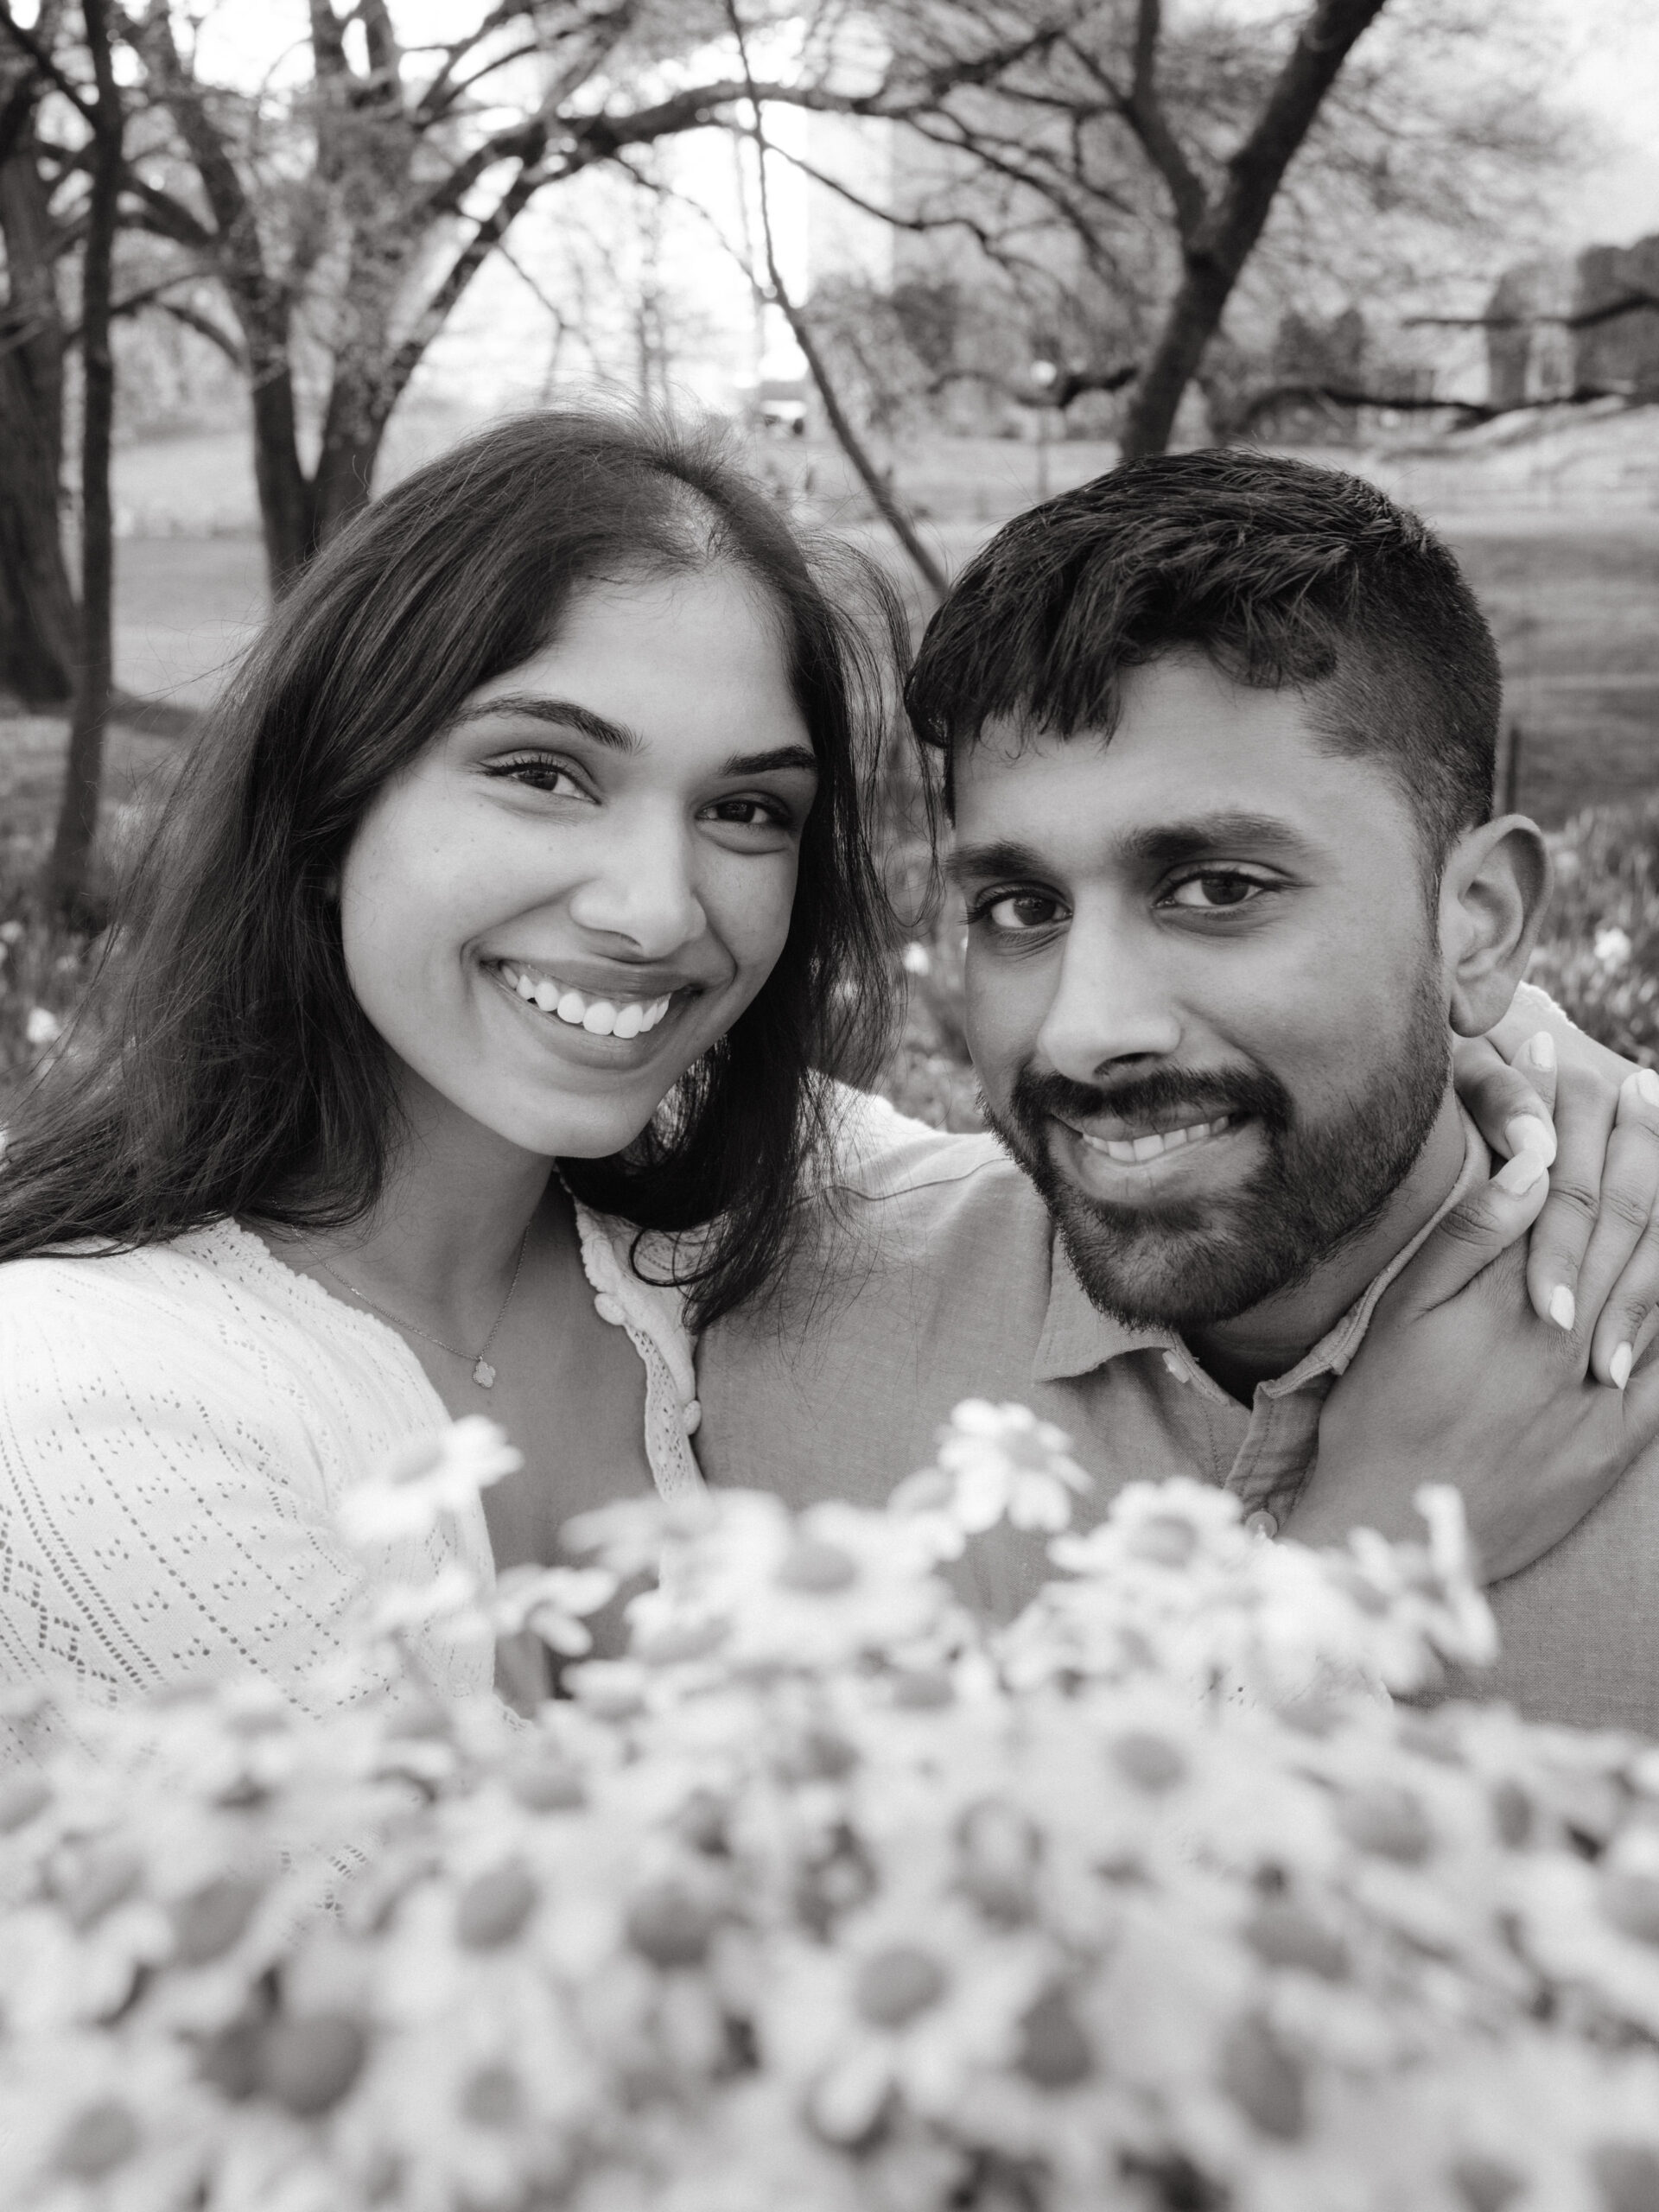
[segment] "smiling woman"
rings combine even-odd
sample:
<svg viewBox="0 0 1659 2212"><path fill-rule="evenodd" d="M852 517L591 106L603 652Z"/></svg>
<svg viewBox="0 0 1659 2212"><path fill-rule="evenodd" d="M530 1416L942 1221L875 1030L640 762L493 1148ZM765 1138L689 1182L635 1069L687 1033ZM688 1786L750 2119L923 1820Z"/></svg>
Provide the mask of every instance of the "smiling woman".
<svg viewBox="0 0 1659 2212"><path fill-rule="evenodd" d="M874 632L837 606L772 506L705 442L615 419L552 413L501 425L404 483L321 556L281 606L195 749L113 938L120 948L67 1050L11 1130L0 1205L0 1678L67 1669L104 1695L249 1662L291 1682L330 1651L361 1578L332 1527L340 1489L446 1417L489 1407L530 1455L490 1496L487 1518L385 1565L402 1580L459 1553L476 1571L548 1559L569 1515L632 1488L697 1484L688 1332L762 1288L785 1249L799 1179L833 1127L837 1076L876 1065L890 1001L884 908L858 804L893 668L891 595L861 569ZM461 1686L487 1657L435 1648L435 1674Z"/></svg>

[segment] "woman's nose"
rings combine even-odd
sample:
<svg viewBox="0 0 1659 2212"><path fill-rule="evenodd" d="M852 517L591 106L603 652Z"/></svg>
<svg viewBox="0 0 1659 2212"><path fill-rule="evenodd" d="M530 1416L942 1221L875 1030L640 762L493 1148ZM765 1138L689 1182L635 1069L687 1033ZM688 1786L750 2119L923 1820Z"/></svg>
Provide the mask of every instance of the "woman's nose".
<svg viewBox="0 0 1659 2212"><path fill-rule="evenodd" d="M621 824L607 840L596 863L572 896L569 909L578 925L594 933L623 938L642 958L666 958L703 934L708 920L696 886L692 841L683 825L651 818L626 829Z"/></svg>

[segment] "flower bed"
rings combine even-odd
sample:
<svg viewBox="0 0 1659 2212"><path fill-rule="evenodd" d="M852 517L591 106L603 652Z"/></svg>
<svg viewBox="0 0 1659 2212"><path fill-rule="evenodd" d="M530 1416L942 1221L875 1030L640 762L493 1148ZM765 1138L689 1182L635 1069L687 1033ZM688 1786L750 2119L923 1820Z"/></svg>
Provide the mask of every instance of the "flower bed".
<svg viewBox="0 0 1659 2212"><path fill-rule="evenodd" d="M1389 1702L1491 1653L1491 1618L1468 1578L1454 1494L1425 1492L1427 1542L1319 1554L1247 1535L1225 1495L1185 1480L1132 1485L1088 1534L1052 1534L1057 1578L1019 1623L995 1632L965 1612L950 1581L963 1548L1063 1529L1081 1482L1058 1435L1019 1410L972 1405L885 1514L728 1492L692 1510L630 1503L578 1524L588 1567L508 1577L488 1620L461 1580L376 1594L342 1666L298 1702L245 1683L118 1711L16 1704L10 1722L45 1753L0 1781L0 2203L70 2212L571 2207L571 2212L1084 2212L1161 2206L1167 2212L1654 2212L1659 2182L1659 1755L1629 1739L1528 1726L1501 1709ZM530 1623L565 1657L569 1695L520 1723L493 1703L446 1707L421 1684L422 1640ZM354 1494L346 1524L359 1541L435 1516L512 1461L486 1423L473 1423ZM585 1659L584 1618L658 1556L663 1582L633 1604L628 1658Z"/></svg>

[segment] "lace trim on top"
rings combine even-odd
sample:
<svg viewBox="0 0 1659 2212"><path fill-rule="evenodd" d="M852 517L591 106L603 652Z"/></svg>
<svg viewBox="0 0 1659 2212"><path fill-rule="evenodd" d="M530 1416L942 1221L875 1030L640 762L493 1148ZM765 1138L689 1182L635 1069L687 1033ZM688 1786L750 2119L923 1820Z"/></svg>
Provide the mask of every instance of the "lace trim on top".
<svg viewBox="0 0 1659 2212"><path fill-rule="evenodd" d="M649 1464L659 1494L668 1500L700 1492L705 1484L690 1440L700 1421L691 1339L684 1322L683 1297L676 1288L645 1281L634 1270L631 1255L640 1232L628 1224L598 1215L575 1200L585 1273L596 1293L595 1305L602 1318L624 1326L646 1370L645 1443Z"/></svg>

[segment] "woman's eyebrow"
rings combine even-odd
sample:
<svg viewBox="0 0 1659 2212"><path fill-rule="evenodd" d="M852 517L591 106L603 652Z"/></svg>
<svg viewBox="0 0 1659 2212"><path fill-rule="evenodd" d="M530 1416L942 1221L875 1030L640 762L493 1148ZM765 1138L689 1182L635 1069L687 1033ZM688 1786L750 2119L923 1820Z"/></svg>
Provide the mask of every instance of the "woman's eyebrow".
<svg viewBox="0 0 1659 2212"><path fill-rule="evenodd" d="M759 753L732 756L723 764L721 772L721 776L740 777L788 770L804 770L816 773L818 767L817 756L808 746L787 745Z"/></svg>
<svg viewBox="0 0 1659 2212"><path fill-rule="evenodd" d="M602 746L626 753L636 753L643 749L643 741L638 733L575 702L533 694L505 694L465 706L456 718L455 728L486 720L519 716L572 730Z"/></svg>

